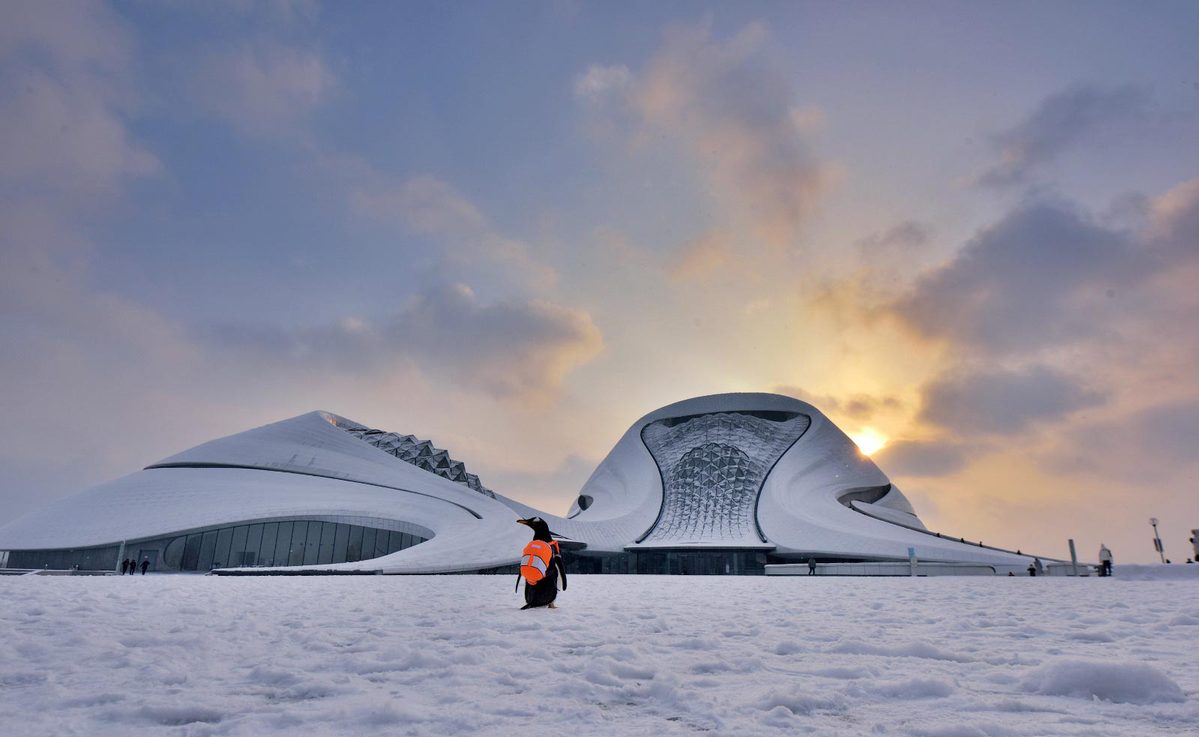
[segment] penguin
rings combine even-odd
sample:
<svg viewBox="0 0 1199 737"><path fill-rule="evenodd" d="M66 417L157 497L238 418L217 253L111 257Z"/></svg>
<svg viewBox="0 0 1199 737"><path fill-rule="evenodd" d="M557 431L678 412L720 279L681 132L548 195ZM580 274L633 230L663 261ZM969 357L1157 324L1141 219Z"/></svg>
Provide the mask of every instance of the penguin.
<svg viewBox="0 0 1199 737"><path fill-rule="evenodd" d="M556 608L555 601L559 588L559 578L562 591L567 589L567 580L562 559L556 551L552 556L544 577L538 583L531 585L526 582L524 595L526 603L521 609L544 607ZM533 539L549 543L553 541L554 534L542 518L536 516L526 519L518 519L517 523L530 527L533 532Z"/></svg>

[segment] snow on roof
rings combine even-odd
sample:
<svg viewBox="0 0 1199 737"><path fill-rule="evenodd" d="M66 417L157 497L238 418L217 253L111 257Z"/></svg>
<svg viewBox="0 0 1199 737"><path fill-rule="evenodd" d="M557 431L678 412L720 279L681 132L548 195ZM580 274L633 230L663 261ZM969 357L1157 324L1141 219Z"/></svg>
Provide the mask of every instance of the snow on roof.
<svg viewBox="0 0 1199 737"><path fill-rule="evenodd" d="M591 553L711 547L772 550L777 555L906 560L911 547L920 559L1013 564L1019 556L928 534L901 491L831 422L812 405L779 394L716 394L682 401L651 412L633 424L591 475L567 518L556 517L469 483L463 466L425 440L370 429L331 413L316 411L211 441L172 456L130 476L89 489L0 528L0 549L42 549L104 545L200 528L285 516L348 516L407 522L432 531L433 539L379 559L327 566L399 572L474 570L513 563L529 534L514 522L518 516L543 516L554 531L584 544ZM422 468L404 456L433 458Z"/></svg>

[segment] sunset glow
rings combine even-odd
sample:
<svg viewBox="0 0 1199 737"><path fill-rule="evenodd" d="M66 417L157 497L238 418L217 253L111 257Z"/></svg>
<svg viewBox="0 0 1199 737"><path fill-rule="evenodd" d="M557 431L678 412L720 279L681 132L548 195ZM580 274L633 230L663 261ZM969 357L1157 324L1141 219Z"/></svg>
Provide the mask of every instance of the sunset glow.
<svg viewBox="0 0 1199 737"><path fill-rule="evenodd" d="M868 457L885 447L888 439L872 427L866 427L856 433L849 435L861 452Z"/></svg>

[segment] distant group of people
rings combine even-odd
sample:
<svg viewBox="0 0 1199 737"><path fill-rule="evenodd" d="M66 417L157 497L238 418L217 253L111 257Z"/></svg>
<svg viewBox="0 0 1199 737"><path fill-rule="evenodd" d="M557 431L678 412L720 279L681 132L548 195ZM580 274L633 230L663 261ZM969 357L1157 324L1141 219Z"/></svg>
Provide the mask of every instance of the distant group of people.
<svg viewBox="0 0 1199 737"><path fill-rule="evenodd" d="M130 575L135 575L139 567L142 575L144 576L150 565L150 561L147 557L139 565L136 559L124 559L121 564L121 575L129 574Z"/></svg>
<svg viewBox="0 0 1199 737"><path fill-rule="evenodd" d="M1112 567L1113 557L1110 549L1105 544L1101 543L1098 556L1099 562L1099 568L1098 575L1102 577L1107 577L1112 575ZM1043 575L1045 572L1045 568L1039 557L1034 557L1032 562L1028 565L1027 570L1029 576ZM1008 576L1014 575L1011 571Z"/></svg>

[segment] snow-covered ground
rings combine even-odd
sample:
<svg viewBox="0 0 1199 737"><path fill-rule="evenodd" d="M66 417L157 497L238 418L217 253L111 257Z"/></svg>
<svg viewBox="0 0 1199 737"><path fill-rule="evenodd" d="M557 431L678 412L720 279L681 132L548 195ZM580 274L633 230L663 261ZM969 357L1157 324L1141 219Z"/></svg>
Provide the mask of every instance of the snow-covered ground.
<svg viewBox="0 0 1199 737"><path fill-rule="evenodd" d="M574 576L558 610L517 611L522 601L508 576L237 578L182 576L0 578L0 735L7 737L77 735L540 735L930 735L940 737L1083 735L1196 735L1199 729L1199 577L1175 567L1167 581L1131 569L1126 579L974 578L897 579Z"/></svg>

